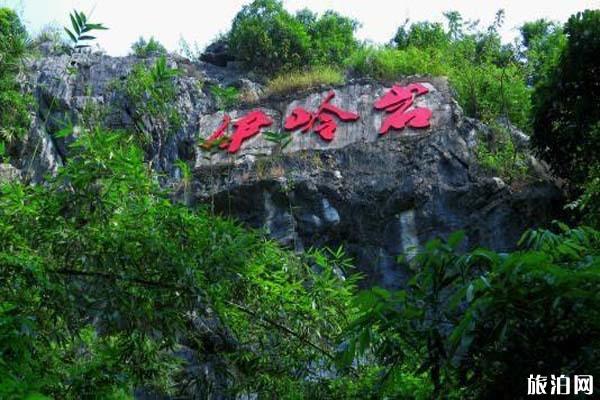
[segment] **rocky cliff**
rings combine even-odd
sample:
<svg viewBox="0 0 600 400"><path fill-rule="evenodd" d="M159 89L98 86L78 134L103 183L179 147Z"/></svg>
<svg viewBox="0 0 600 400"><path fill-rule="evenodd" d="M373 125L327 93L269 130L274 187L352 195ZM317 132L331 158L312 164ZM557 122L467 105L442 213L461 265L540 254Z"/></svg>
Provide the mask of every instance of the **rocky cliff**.
<svg viewBox="0 0 600 400"><path fill-rule="evenodd" d="M150 145L148 156L153 166L163 174L163 184L172 188L175 198L191 206L210 205L217 212L235 217L252 227L263 228L274 238L299 250L312 246L344 246L371 281L390 287L401 285L405 275L395 262L396 256L412 249L437 236L444 236L460 228L466 231L466 246L487 246L497 250L513 249L523 229L548 223L560 213L562 196L555 182L548 177L543 166L531 157L531 179L511 185L479 168L475 154L478 142L490 132L485 125L465 117L455 101L445 78L400 78L396 83L402 86L419 82L428 92L415 98L415 106L431 110L430 127L392 130L385 135L377 133L388 113L374 109L374 103L390 90L392 83L356 80L339 87L323 87L286 96L264 96L262 86L235 69L171 58L169 63L184 72L177 79L176 107L183 119L180 129ZM102 120L111 129L133 129L132 106L115 88L115 83L124 80L138 59L132 57L114 58L99 54L78 54L74 56L49 56L31 62L24 84L34 95L39 105L34 114L31 130L25 140L11 148L15 168L2 166L9 176L20 175L37 183L69 158L68 144L74 136L57 137L67 119L77 125L90 104L105 105ZM246 100L227 113L233 121L253 110L261 111L273 121L259 133L242 142L239 152L205 152L199 144L219 127L225 118L209 88L216 84L237 86ZM356 121L333 120L338 125L332 140L324 140L315 132L292 131L290 145L283 147L268 140L265 131L284 132L284 122L298 106L313 113L317 111L331 89L333 94L330 104L360 116ZM193 181L183 186L177 159L185 160L193 169ZM513 129L514 138L527 147L527 138Z"/></svg>

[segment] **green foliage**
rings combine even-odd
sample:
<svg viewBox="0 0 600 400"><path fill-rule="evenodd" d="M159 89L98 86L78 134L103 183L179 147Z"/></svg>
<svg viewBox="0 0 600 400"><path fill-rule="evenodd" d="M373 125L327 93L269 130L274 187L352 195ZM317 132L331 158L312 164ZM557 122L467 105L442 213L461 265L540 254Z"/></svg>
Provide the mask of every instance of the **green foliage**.
<svg viewBox="0 0 600 400"><path fill-rule="evenodd" d="M393 81L404 75L413 75L417 74L434 76L437 75L445 75L447 71L444 66L437 58L439 54L430 52L414 47L410 47L403 50L398 50L385 47L379 47L366 45L361 47L348 58L347 64L351 71L362 76L369 76L379 80Z"/></svg>
<svg viewBox="0 0 600 400"><path fill-rule="evenodd" d="M301 11L296 15L296 19L302 22L310 37L310 49L308 62L313 65L321 66L325 65L336 66L342 65L347 56L357 49L358 43L354 37L354 33L359 26L358 22L349 18L343 16L331 10L327 11L320 17L306 9Z"/></svg>
<svg viewBox="0 0 600 400"><path fill-rule="evenodd" d="M498 123L490 123L491 135L487 138L481 138L477 150L476 155L480 165L491 172L495 173L509 183L522 180L526 178L529 169L527 161L527 155L516 147L506 127Z"/></svg>
<svg viewBox="0 0 600 400"><path fill-rule="evenodd" d="M219 85L211 86L211 92L215 98L217 106L220 110L229 110L233 108L238 103L240 98L240 94L238 89L232 86L223 87Z"/></svg>
<svg viewBox="0 0 600 400"><path fill-rule="evenodd" d="M408 19L403 25L399 27L391 43L398 49L405 49L409 47L426 48L441 48L449 44L450 42L449 34L446 33L442 24L441 23L419 22L412 24L407 29Z"/></svg>
<svg viewBox="0 0 600 400"><path fill-rule="evenodd" d="M12 10L5 8L0 8L0 141L6 145L12 143L26 133L30 123L29 108L31 101L30 96L23 94L16 78L22 67L22 60L26 56L29 39L27 34L17 15Z"/></svg>
<svg viewBox="0 0 600 400"><path fill-rule="evenodd" d="M402 76L413 75L448 76L457 98L467 115L487 121L492 121L501 116L508 117L510 121L521 129L529 130L531 105L530 92L526 80L526 70L518 60L513 48L501 45L498 29L502 22L503 14L500 10L496 16L496 21L484 30L479 29L475 23L464 23L459 13L447 13L449 29L445 32L441 24L424 22L401 26L392 41L396 48L386 47L363 46L349 56L346 64L355 74L393 82Z"/></svg>
<svg viewBox="0 0 600 400"><path fill-rule="evenodd" d="M337 69L330 67L315 67L309 70L297 72L290 72L282 73L276 76L268 82L266 90L268 94L285 94L317 87L321 85L339 85L345 82L344 75Z"/></svg>
<svg viewBox="0 0 600 400"><path fill-rule="evenodd" d="M132 46L132 50L133 54L137 57L144 58L160 56L166 56L167 52L166 48L157 40L152 37L147 41L141 36Z"/></svg>
<svg viewBox="0 0 600 400"><path fill-rule="evenodd" d="M253 232L248 232L230 221L209 217L205 211L194 212L169 200L143 161L143 153L125 136L96 130L82 133L72 147L73 159L44 185L29 186L18 183L3 185L0 201L0 398L22 398L38 393L59 398L84 398L93 395L105 398L130 396L134 387L145 386L164 393L171 391L182 367L173 354L181 340L210 359L210 345L194 323L201 317L231 343L218 353L236 374L235 390L283 397L287 393L303 393L319 377L315 362L326 368L331 361L335 339L352 310L348 303L354 287L353 279L341 280L336 273L348 265L341 252L313 252L299 258Z"/></svg>
<svg viewBox="0 0 600 400"><path fill-rule="evenodd" d="M132 113L138 142L145 145L151 144L152 139L161 139L171 134L173 130L178 129L181 123L181 117L174 104L176 100L177 92L175 80L179 73L177 69L172 68L168 65L166 57L160 56L149 69L144 62L136 64L122 85L122 89L133 109Z"/></svg>
<svg viewBox="0 0 600 400"><path fill-rule="evenodd" d="M64 29L71 40L73 50L78 51L82 49L91 47L89 41L97 39L89 33L96 30L107 30L108 28L103 26L101 23L92 23L87 21L87 17L82 11L73 10L73 12L69 14L71 22L72 30L71 30L66 27Z"/></svg>
<svg viewBox="0 0 600 400"><path fill-rule="evenodd" d="M566 38L561 25L542 19L534 21L525 23L520 29L522 40L522 56L526 61L525 67L528 71L528 82L534 86L547 84L550 77L560 61L560 57L566 45Z"/></svg>
<svg viewBox="0 0 600 400"><path fill-rule="evenodd" d="M243 7L241 11L237 14L233 22L229 37L230 46L237 59L245 63L248 68L258 70L267 73L273 73L282 70L297 69L306 64L309 58L310 38L303 24L297 20L285 10L280 2L276 0L257 0Z"/></svg>
<svg viewBox="0 0 600 400"><path fill-rule="evenodd" d="M318 17L306 9L294 16L287 12L279 0L255 0L251 4L244 6L234 19L228 38L232 53L249 68L270 75L280 72L301 69L308 65L341 65L347 54L358 46L353 33L358 26L357 22L330 11Z"/></svg>
<svg viewBox="0 0 600 400"><path fill-rule="evenodd" d="M449 74L451 83L457 94L457 99L468 115L481 119L487 122L492 121L500 116L506 117L519 128L529 132L530 126L531 105L530 90L525 83L523 70L517 63L511 63L504 67L500 67L491 62L480 65L467 62L460 67L456 65Z"/></svg>
<svg viewBox="0 0 600 400"><path fill-rule="evenodd" d="M592 128L600 121L600 73L600 64L598 56L600 52L600 10L588 10L570 17L564 28L567 42L556 67L547 80L539 82L535 91L534 131L532 142L540 156L550 164L556 175L569 180L573 186L583 185L589 173L589 169L600 162L600 136L597 129Z"/></svg>
<svg viewBox="0 0 600 400"><path fill-rule="evenodd" d="M584 222L596 228L600 228L600 163L597 163L590 165L589 172L581 188L583 192L579 198L567 206L570 208L575 208L580 211ZM600 137L600 121L591 127L591 135L596 138Z"/></svg>
<svg viewBox="0 0 600 400"><path fill-rule="evenodd" d="M271 153L275 156L274 158L276 159L282 156L284 149L292 143L293 137L290 132L270 132L268 131L263 133L265 140L271 142L275 144L274 148Z"/></svg>
<svg viewBox="0 0 600 400"><path fill-rule="evenodd" d="M524 378L534 371L543 375L560 374L572 375L578 371L599 372L600 356L597 332L600 328L600 232L584 227L573 230L559 223L560 233L543 230L527 232L519 242L523 249L505 255L482 249L464 253L459 250L465 233L460 232L450 235L446 241L432 240L409 264L415 272L408 289L394 292L374 288L361 294L357 301L362 310L348 335L346 350L340 357L347 363L361 359L355 355L372 353L390 372L383 375L383 382L395 371L412 364L411 370L426 372L433 387L430 398L496 398L499 394L507 398L522 398L525 392Z"/></svg>

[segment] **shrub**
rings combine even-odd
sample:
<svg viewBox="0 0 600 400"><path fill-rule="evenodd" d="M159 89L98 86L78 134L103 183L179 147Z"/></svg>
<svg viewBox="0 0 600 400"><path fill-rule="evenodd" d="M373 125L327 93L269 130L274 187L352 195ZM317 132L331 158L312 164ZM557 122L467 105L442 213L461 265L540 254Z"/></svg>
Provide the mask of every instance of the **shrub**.
<svg viewBox="0 0 600 400"><path fill-rule="evenodd" d="M464 234L460 232L450 235L446 241L436 239L427 243L423 249L409 264L414 272L407 289L393 292L376 287L361 294L358 300L362 310L348 333L343 359L347 362L357 362L356 354L375 354L390 373L382 373L384 383L393 373L412 365L411 370L425 371L434 387L429 398L523 398L526 393L526 378L531 374L572 376L577 373L597 374L600 363L600 346L598 333L600 326L600 232L584 227L572 229L560 224L560 233L545 230L529 231L520 240L520 250L505 255L480 248L466 253L459 251Z"/></svg>
<svg viewBox="0 0 600 400"><path fill-rule="evenodd" d="M232 53L249 68L269 75L303 68L308 65L341 65L348 54L358 47L353 34L358 26L357 22L329 10L320 17L307 10L300 11L295 17L286 11L279 0L255 0L251 4L244 6L234 19L228 38Z"/></svg>
<svg viewBox="0 0 600 400"><path fill-rule="evenodd" d="M16 13L6 8L0 8L0 142L10 143L24 135L28 129L30 120L28 111L31 101L29 96L22 94L20 86L17 82L16 77L22 66L22 61L27 52L28 36Z"/></svg>
<svg viewBox="0 0 600 400"><path fill-rule="evenodd" d="M231 109L239 102L240 98L240 94L238 89L232 86L224 87L217 85L211 87L211 92L215 98L217 105L218 109L227 111Z"/></svg>
<svg viewBox="0 0 600 400"><path fill-rule="evenodd" d="M562 25L542 19L526 23L521 26L520 30L522 38L522 55L526 61L526 68L528 72L528 83L534 86L547 84L550 77L560 61L560 57L566 45L566 37L562 28Z"/></svg>
<svg viewBox="0 0 600 400"><path fill-rule="evenodd" d="M305 71L284 73L277 76L269 81L266 88L267 94L285 94L300 90L310 89L322 85L336 85L343 84L345 80L343 74L337 69L330 67L318 67Z"/></svg>
<svg viewBox="0 0 600 400"><path fill-rule="evenodd" d="M446 71L445 67L438 58L439 54L435 52L429 52L415 47L411 47L401 50L394 49L387 47L377 47L365 45L348 57L347 65L352 72L358 75L365 76L388 81L392 81L406 75L445 75Z"/></svg>
<svg viewBox="0 0 600 400"><path fill-rule="evenodd" d="M257 0L243 7L234 19L229 36L230 46L237 59L244 63L248 68L257 70L269 74L282 70L289 70L299 68L306 64L309 59L310 39L303 24L283 9L281 2L274 0Z"/></svg>
<svg viewBox="0 0 600 400"><path fill-rule="evenodd" d="M500 116L506 117L514 124L527 133L530 129L531 105L531 91L525 83L525 72L522 67L515 63L504 66L499 66L489 62L482 64L471 63L467 62L448 67L448 75L453 88L456 93L457 100L468 116L481 119L487 122L493 121Z"/></svg>
<svg viewBox="0 0 600 400"><path fill-rule="evenodd" d="M582 194L577 200L568 205L569 208L575 208L582 212L582 218L584 222L596 228L600 228L600 163L597 162L589 166L589 171L584 183L581 186ZM593 137L600 138L600 121L591 127L590 135Z"/></svg>
<svg viewBox="0 0 600 400"><path fill-rule="evenodd" d="M507 129L503 126L497 123L493 123L489 125L492 133L490 138L481 138L476 154L479 162L483 168L495 173L509 183L524 179L527 175L529 168L526 154L517 149Z"/></svg>
<svg viewBox="0 0 600 400"><path fill-rule="evenodd" d="M412 24L407 28L408 20L406 23L399 27L391 43L398 49L405 49L409 47L426 48L441 48L449 44L449 36L445 31L441 23L419 22Z"/></svg>
<svg viewBox="0 0 600 400"><path fill-rule="evenodd" d="M170 135L172 131L179 128L181 121L181 117L174 104L176 100L177 90L175 84L175 79L179 71L168 66L166 57L162 56L158 58L149 69L144 62L136 64L122 85L122 89L131 105L135 127L139 143L147 145L152 144L152 138L160 139Z"/></svg>
<svg viewBox="0 0 600 400"><path fill-rule="evenodd" d="M350 54L358 48L358 44L354 36L354 32L359 26L358 22L349 18L343 16L333 11L326 11L323 15L319 17L307 10L302 10L296 16L304 25L311 39L309 63L313 65L318 65L341 66L346 58Z"/></svg>
<svg viewBox="0 0 600 400"><path fill-rule="evenodd" d="M600 121L600 62L598 56L600 52L600 10L588 10L571 17L563 29L567 37L567 43L557 67L547 81L537 85L534 95L534 126L532 142L541 158L547 161L558 176L569 180L573 186L583 185L589 173L589 168L600 163L600 137L592 127Z"/></svg>
<svg viewBox="0 0 600 400"><path fill-rule="evenodd" d="M347 260L337 252L313 252L299 257L229 220L212 217L203 209L194 211L172 202L143 160L143 152L124 134L95 130L82 132L70 150L74 157L43 185L25 185L17 181L0 188L0 398L42 398L41 394L67 399L132 395L135 387L146 387L160 393L174 392L174 382L182 371L182 366L172 355L182 341L197 352L198 362L215 365L215 353L228 371L235 371L235 392L251 392L263 397L301 395L331 364L334 341L352 310L349 300L354 286L353 279L341 280L335 272L347 266ZM200 388L209 387L200 374L187 383ZM199 330L200 318L208 325ZM174 397L188 397L182 392Z"/></svg>
<svg viewBox="0 0 600 400"><path fill-rule="evenodd" d="M506 117L514 124L525 131L529 131L531 107L530 91L526 82L527 71L518 60L512 48L501 45L498 29L501 24L503 14L498 12L494 23L483 32L475 28L465 29L459 13L448 13L450 30L445 32L440 24L424 22L401 26L392 42L397 48L364 45L348 57L347 66L354 74L392 81L406 75L444 75L448 77L459 103L468 115L488 122L493 121L500 116Z"/></svg>
<svg viewBox="0 0 600 400"><path fill-rule="evenodd" d="M160 56L166 56L167 52L166 48L158 41L152 37L147 41L141 36L131 47L133 53L136 57L143 58L153 57Z"/></svg>

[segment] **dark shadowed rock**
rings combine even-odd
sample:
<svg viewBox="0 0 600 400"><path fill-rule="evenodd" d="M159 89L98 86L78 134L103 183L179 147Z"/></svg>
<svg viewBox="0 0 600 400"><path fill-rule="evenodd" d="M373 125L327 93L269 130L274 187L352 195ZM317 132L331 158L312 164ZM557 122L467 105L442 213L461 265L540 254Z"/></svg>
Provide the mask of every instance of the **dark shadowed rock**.
<svg viewBox="0 0 600 400"><path fill-rule="evenodd" d="M210 44L200 56L200 60L208 63L216 65L222 67L226 67L228 63L234 61L235 57L230 53L229 45L225 39L218 39L218 40Z"/></svg>

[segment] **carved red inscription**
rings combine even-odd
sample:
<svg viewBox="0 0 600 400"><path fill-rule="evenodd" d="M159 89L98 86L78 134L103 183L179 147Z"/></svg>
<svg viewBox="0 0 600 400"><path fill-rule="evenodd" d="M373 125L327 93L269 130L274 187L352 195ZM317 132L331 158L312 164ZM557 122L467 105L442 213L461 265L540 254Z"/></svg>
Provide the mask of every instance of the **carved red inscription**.
<svg viewBox="0 0 600 400"><path fill-rule="evenodd" d="M332 90L314 114L301 107L295 108L285 121L284 126L285 130L295 130L301 128L302 133L312 130L320 135L323 140L330 141L333 139L337 128L337 123L333 116L343 121L355 121L359 119L359 115L355 113L349 112L331 104L330 100L336 95ZM318 125L314 125L318 120Z"/></svg>
<svg viewBox="0 0 600 400"><path fill-rule="evenodd" d="M398 85L394 85L391 90L374 103L374 108L378 110L384 110L388 113L391 113L383 122L378 133L384 135L392 128L398 130L402 129L406 126L417 128L426 128L430 126L430 120L432 113L429 108L417 107L409 111L406 111L414 104L414 98L428 92L428 89L419 83L413 83L403 87Z"/></svg>
<svg viewBox="0 0 600 400"><path fill-rule="evenodd" d="M234 131L230 139L222 142L219 147L226 150L230 153L236 153L240 148L242 143L249 138L254 136L259 133L261 128L269 126L273 123L273 120L263 112L258 110L253 110L239 119L233 122ZM227 132L231 119L229 115L225 115L220 125L209 137L205 142L206 146L204 147L210 147L211 143L223 136Z"/></svg>

